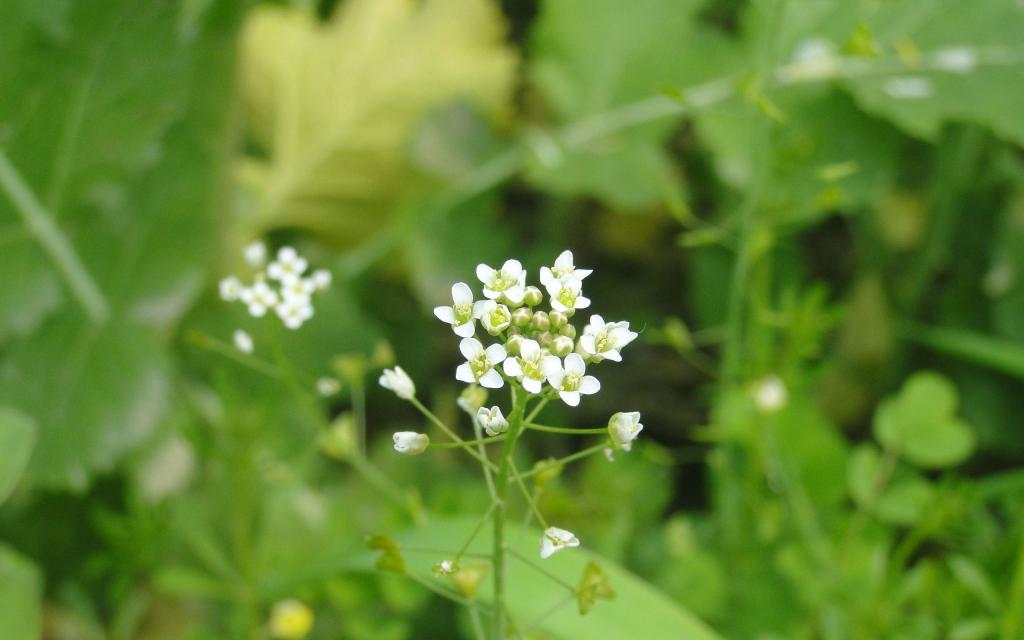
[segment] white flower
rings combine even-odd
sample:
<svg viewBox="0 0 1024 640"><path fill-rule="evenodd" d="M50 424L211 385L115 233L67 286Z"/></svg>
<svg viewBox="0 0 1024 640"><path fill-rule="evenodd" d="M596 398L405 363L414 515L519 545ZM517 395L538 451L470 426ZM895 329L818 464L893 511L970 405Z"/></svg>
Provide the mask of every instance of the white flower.
<svg viewBox="0 0 1024 640"><path fill-rule="evenodd" d="M546 285L550 298L550 303L553 309L563 313L586 308L590 306L590 299L581 294L582 285L580 280L572 277L568 277L560 280L549 281Z"/></svg>
<svg viewBox="0 0 1024 640"><path fill-rule="evenodd" d="M481 343L474 338L464 338L460 343L460 351L467 358L467 362L460 365L456 370L456 379L466 383L477 382L483 387L495 389L503 387L504 381L495 368L505 360L507 355L504 346L497 344L491 345L485 349Z"/></svg>
<svg viewBox="0 0 1024 640"><path fill-rule="evenodd" d="M944 70L956 73L968 73L974 70L977 64L977 54L975 50L967 46L950 46L938 50L934 52L933 57L936 65Z"/></svg>
<svg viewBox="0 0 1024 640"><path fill-rule="evenodd" d="M255 268L262 267L266 259L266 247L264 243L260 241L256 241L251 243L244 248L243 255L246 262L251 266Z"/></svg>
<svg viewBox="0 0 1024 640"><path fill-rule="evenodd" d="M484 285L483 294L490 299L497 299L502 297L512 304L521 304L525 293L526 272L519 261L514 259L508 259L498 271L484 264L477 265L476 275Z"/></svg>
<svg viewBox="0 0 1024 640"><path fill-rule="evenodd" d="M506 305L497 303L493 300L480 301L476 306L476 315L480 320L483 327L486 331L492 335L496 335L508 327L511 322L511 313Z"/></svg>
<svg viewBox="0 0 1024 640"><path fill-rule="evenodd" d="M481 303L474 304L472 291L467 284L459 282L452 286L452 295L453 303L452 307L442 306L435 307L433 311L435 316L442 321L452 326L454 333L460 337L467 338L475 334L474 321L477 316L475 312L481 308Z"/></svg>
<svg viewBox="0 0 1024 640"><path fill-rule="evenodd" d="M282 283L280 290L283 299L287 301L291 300L303 304L308 304L314 291L316 290L316 286L312 278L296 278Z"/></svg>
<svg viewBox="0 0 1024 640"><path fill-rule="evenodd" d="M445 559L441 561L434 566L435 572L439 575L445 576L454 574L458 569L458 565L452 560Z"/></svg>
<svg viewBox="0 0 1024 640"><path fill-rule="evenodd" d="M578 547L580 543L577 537L569 531L555 527L548 527L542 535L540 555L541 559L546 559L561 549Z"/></svg>
<svg viewBox="0 0 1024 640"><path fill-rule="evenodd" d="M643 426L640 422L640 412L617 412L609 418L608 429L611 438L616 447L627 452L631 450L633 442L642 430Z"/></svg>
<svg viewBox="0 0 1024 640"><path fill-rule="evenodd" d="M331 272L325 269L317 269L312 273L311 278L313 285L317 291L325 291L332 284L332 276Z"/></svg>
<svg viewBox="0 0 1024 640"><path fill-rule="evenodd" d="M294 248L288 246L284 246L278 251L276 260L270 263L267 269L267 273L270 278L286 284L301 277L308 265L307 261L296 253Z"/></svg>
<svg viewBox="0 0 1024 640"><path fill-rule="evenodd" d="M567 405L576 406L580 403L580 394L589 395L600 391L600 384L596 377L585 375L585 362L579 354L573 353L565 357L564 364L555 356L546 356L541 365L550 385L558 391L561 398Z"/></svg>
<svg viewBox="0 0 1024 640"><path fill-rule="evenodd" d="M398 452L407 455L417 455L425 451L430 442L429 437L425 434L407 431L405 432L396 432L393 436L394 449Z"/></svg>
<svg viewBox="0 0 1024 640"><path fill-rule="evenodd" d="M321 396L328 397L337 393L340 389L340 383L337 379L329 377L320 377L316 383L316 389Z"/></svg>
<svg viewBox="0 0 1024 640"><path fill-rule="evenodd" d="M285 299L275 306L275 311L287 328L292 329L298 329L302 324L313 316L313 308L308 298L293 298L285 297Z"/></svg>
<svg viewBox="0 0 1024 640"><path fill-rule="evenodd" d="M498 406L494 406L489 409L482 407L477 411L476 418L486 432L488 436L496 436L506 431L509 425Z"/></svg>
<svg viewBox="0 0 1024 640"><path fill-rule="evenodd" d="M244 289L238 278L234 276L230 276L221 280L219 284L219 294L222 300L230 302L237 300Z"/></svg>
<svg viewBox="0 0 1024 640"><path fill-rule="evenodd" d="M540 271L540 281L546 287L551 283L555 283L563 279L571 277L576 280L581 281L593 272L589 269L580 269L575 267L573 263L573 253L569 250L565 250L556 258L553 268L542 267Z"/></svg>
<svg viewBox="0 0 1024 640"><path fill-rule="evenodd" d="M788 397L787 389L783 381L778 376L770 375L755 384L753 391L754 400L757 407L762 413L772 413L778 411L786 405Z"/></svg>
<svg viewBox="0 0 1024 640"><path fill-rule="evenodd" d="M254 344L250 335L243 330L239 329L233 333L233 341L236 348L243 353L249 354L253 352L254 348Z"/></svg>
<svg viewBox="0 0 1024 640"><path fill-rule="evenodd" d="M268 309L277 305L279 299L277 293L272 289L263 280L259 280L251 287L242 289L239 294L239 298L248 306L249 313L254 317L262 317Z"/></svg>
<svg viewBox="0 0 1024 640"><path fill-rule="evenodd" d="M384 369L378 383L383 387L392 391L399 397L407 400L412 398L415 394L415 386L412 380L404 370L399 366L395 366L394 369Z"/></svg>
<svg viewBox="0 0 1024 640"><path fill-rule="evenodd" d="M621 361L620 350L630 343L639 335L635 332L629 331L629 322L617 322L605 323L602 317L598 315L592 315L589 323L584 329L579 341L582 352L596 363L606 359L618 362Z"/></svg>
<svg viewBox="0 0 1024 640"><path fill-rule="evenodd" d="M503 363L504 370L507 375L519 378L524 388L531 393L540 393L543 383L547 377L543 370L543 359L546 354L535 340L525 338L520 344L519 357L509 357Z"/></svg>

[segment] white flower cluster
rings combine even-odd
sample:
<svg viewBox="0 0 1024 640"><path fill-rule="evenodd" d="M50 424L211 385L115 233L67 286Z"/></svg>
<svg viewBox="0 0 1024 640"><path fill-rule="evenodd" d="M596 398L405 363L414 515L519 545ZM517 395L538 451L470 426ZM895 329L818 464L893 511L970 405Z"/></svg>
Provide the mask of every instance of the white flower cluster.
<svg viewBox="0 0 1024 640"><path fill-rule="evenodd" d="M297 329L313 315L312 295L324 291L331 285L331 273L323 269L316 270L306 277L308 262L291 247L285 246L278 251L274 260L266 264L267 253L266 246L261 242L255 242L245 248L244 255L247 264L258 270L251 285L245 286L237 276L229 276L221 281L219 287L221 298L227 302L240 301L247 306L249 313L254 317L263 317L271 308L288 328Z"/></svg>
<svg viewBox="0 0 1024 640"><path fill-rule="evenodd" d="M582 395L593 394L600 390L600 382L594 377L586 374L586 365L608 360L621 361L620 351L637 337L626 322L606 322L600 315L592 315L577 341L577 330L569 321L576 311L589 308L591 301L581 293L583 281L593 270L574 267L572 253L567 250L560 254L551 267L542 267L539 278L548 295L550 309L546 311L538 308L545 299L541 289L526 284L527 273L518 260L509 259L498 269L480 264L476 270L485 299L475 301L472 289L465 283L456 283L452 288L453 305L435 307L434 314L461 338L460 351L467 360L456 369L456 380L492 389L501 388L506 379L515 378L531 394L545 394L545 384L567 404L577 406ZM501 339L503 343L486 346L476 337L477 321L485 334Z"/></svg>

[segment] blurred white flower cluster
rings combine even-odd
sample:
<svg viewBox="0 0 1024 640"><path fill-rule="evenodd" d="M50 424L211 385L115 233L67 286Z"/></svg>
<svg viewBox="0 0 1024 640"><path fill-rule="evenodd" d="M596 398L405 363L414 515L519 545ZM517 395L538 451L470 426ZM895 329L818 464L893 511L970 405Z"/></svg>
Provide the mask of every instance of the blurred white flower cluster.
<svg viewBox="0 0 1024 640"><path fill-rule="evenodd" d="M219 289L221 298L229 302L240 301L247 306L249 314L255 317L263 317L269 310L273 310L285 326L291 329L297 329L314 315L312 300L315 293L325 291L331 284L331 272L320 268L307 275L308 261L287 245L279 249L274 260L267 264L267 248L262 242L254 242L245 248L244 255L246 262L257 271L250 286L245 285L237 276L229 276L220 282Z"/></svg>

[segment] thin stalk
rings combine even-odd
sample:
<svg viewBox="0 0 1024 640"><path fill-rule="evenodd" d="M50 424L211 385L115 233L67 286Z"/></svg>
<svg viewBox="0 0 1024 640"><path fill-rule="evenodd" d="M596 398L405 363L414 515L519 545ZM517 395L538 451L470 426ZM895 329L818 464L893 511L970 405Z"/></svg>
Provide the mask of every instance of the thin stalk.
<svg viewBox="0 0 1024 640"><path fill-rule="evenodd" d="M525 422L530 423L535 419L540 412L546 405L549 402L550 398L541 398L537 405L535 406L525 418Z"/></svg>
<svg viewBox="0 0 1024 640"><path fill-rule="evenodd" d="M533 514L537 517L538 521L544 529L549 528L546 521L519 473L514 461L510 461L513 476Z"/></svg>
<svg viewBox="0 0 1024 640"><path fill-rule="evenodd" d="M486 464L481 463L481 467L490 498L493 504L496 500L495 486L491 468ZM475 436L477 440L483 440L482 428L478 419L473 415L471 420ZM477 444L477 453L482 457L487 458L486 452L483 444Z"/></svg>
<svg viewBox="0 0 1024 640"><path fill-rule="evenodd" d="M527 422L525 426L528 429L552 433L575 435L597 435L607 433L607 428L586 428L582 429L557 427L537 424Z"/></svg>
<svg viewBox="0 0 1024 640"><path fill-rule="evenodd" d="M453 562L457 562L466 552L484 525L490 517L496 507L496 503L492 503L490 507L476 525L468 538L459 550L458 550L453 558Z"/></svg>
<svg viewBox="0 0 1024 640"><path fill-rule="evenodd" d="M479 439L469 440L464 440L460 442L455 442L433 443L429 446L439 448L461 448L467 445L484 445L503 441L507 438L504 434L498 436L488 437Z"/></svg>
<svg viewBox="0 0 1024 640"><path fill-rule="evenodd" d="M479 461L481 464L496 468L494 464L478 453L449 427L438 418L414 396L408 400L429 420L429 421L440 429L453 441L470 455Z"/></svg>
<svg viewBox="0 0 1024 640"><path fill-rule="evenodd" d="M109 305L103 293L48 210L43 206L2 149L0 149L0 187L7 195L30 233L50 258L65 281L74 296L94 323L100 324L106 320L109 314Z"/></svg>
<svg viewBox="0 0 1024 640"><path fill-rule="evenodd" d="M601 451L605 448L611 446L610 441L604 441L601 443L593 446L557 460L544 464L541 466L521 474L516 474L516 479L524 479L555 467L561 466L584 458L588 456Z"/></svg>
<svg viewBox="0 0 1024 640"><path fill-rule="evenodd" d="M444 588L433 582L425 579L411 572L405 574L411 579L438 595L449 600L467 607L471 607L476 606L474 602L448 589Z"/></svg>
<svg viewBox="0 0 1024 640"><path fill-rule="evenodd" d="M191 331L186 339L194 345L221 355L257 372L277 380L283 380L284 374L273 364L256 356L241 352L236 348L207 334L197 331Z"/></svg>
<svg viewBox="0 0 1024 640"><path fill-rule="evenodd" d="M516 384L511 384L512 405L506 439L502 451L495 484L496 498L493 511L493 535L492 558L493 569L494 615L492 621L492 637L496 640L504 639L507 620L505 599L506 575L506 549L504 525L507 517L507 495L509 480L509 475L512 470L512 459L517 441L523 430L525 406L527 398L525 392Z"/></svg>
<svg viewBox="0 0 1024 640"><path fill-rule="evenodd" d="M470 618L475 640L487 640L480 616L479 611L475 605L468 608Z"/></svg>
<svg viewBox="0 0 1024 640"><path fill-rule="evenodd" d="M1011 640L1019 637L1024 617L1024 532L1022 532L1018 552L1016 565L1007 596L1007 607L1001 624L1001 637L1005 640Z"/></svg>
<svg viewBox="0 0 1024 640"><path fill-rule="evenodd" d="M545 568L534 561L518 552L513 549L509 549L509 554L518 560L559 585L567 589L571 594L577 594L577 588L552 573Z"/></svg>

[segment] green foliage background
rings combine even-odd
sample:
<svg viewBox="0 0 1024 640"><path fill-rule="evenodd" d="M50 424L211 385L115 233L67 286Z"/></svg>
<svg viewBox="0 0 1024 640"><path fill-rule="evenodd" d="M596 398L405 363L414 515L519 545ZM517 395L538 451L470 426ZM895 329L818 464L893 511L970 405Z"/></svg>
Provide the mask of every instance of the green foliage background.
<svg viewBox="0 0 1024 640"><path fill-rule="evenodd" d="M398 460L389 449L391 431L427 427L374 383L396 354L437 414L468 429L455 406L455 340L429 313L478 264L517 256L533 274L566 247L596 273L585 282L598 311L643 330L622 364L602 371L602 392L575 411L548 410L549 421L591 427L618 410L641 410L645 429L636 450L609 463L599 456L570 467L540 492L543 510L581 536L586 550L553 559L550 570L575 585L587 558L604 567L618 596L581 617L571 604L537 621L527 636L561 638L1024 638L1024 117L1024 7L1017 0L365 0L257 2L253 0L5 0L0 15L0 638L260 638L273 602L296 596L317 612L310 638L473 638L467 614L408 578L377 572L364 536L383 531L427 547L457 548L488 503L482 480L455 452ZM327 400L289 387L207 347L245 327L262 350L273 338L262 325L217 300L216 281L241 269L240 247L260 237L295 245L336 279L308 327L283 337L282 352L309 378L338 374L343 392ZM330 422L364 415L368 461L407 493L385 500L369 471L318 444ZM511 613L528 621L544 612L550 585L528 571L512 575ZM756 386L771 375L784 381L789 398L777 413L757 408ZM521 468L578 447L554 436L533 442ZM420 578L435 583L426 558L408 559ZM410 518L408 504L424 506L430 522Z"/></svg>

